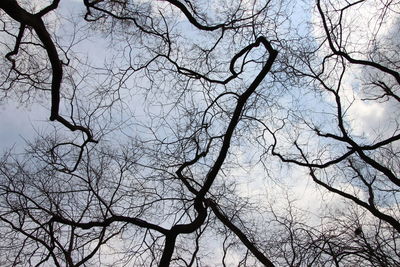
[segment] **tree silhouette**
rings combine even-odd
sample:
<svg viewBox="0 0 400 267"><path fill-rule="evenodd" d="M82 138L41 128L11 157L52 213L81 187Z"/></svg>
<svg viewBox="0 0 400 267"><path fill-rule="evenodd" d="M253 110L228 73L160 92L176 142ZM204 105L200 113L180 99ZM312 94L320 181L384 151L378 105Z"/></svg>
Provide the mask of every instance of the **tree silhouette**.
<svg viewBox="0 0 400 267"><path fill-rule="evenodd" d="M0 161L0 231L4 240L1 249L0 264L9 266L231 266L399 266L399 256L399 131L397 114L400 84L398 47L400 43L393 35L398 27L398 4L375 1L319 1L315 2L238 0L234 1L142 0L24 1L2 0L0 4L2 29L0 53L2 57L1 86L2 100L12 99L25 105L43 103L49 110L49 128L37 131L37 138L28 142L24 153L7 150ZM282 196L277 190L285 185L286 176L307 178L315 184L323 210L316 213L304 210L288 189ZM254 187L245 192L243 185L257 179Z"/></svg>

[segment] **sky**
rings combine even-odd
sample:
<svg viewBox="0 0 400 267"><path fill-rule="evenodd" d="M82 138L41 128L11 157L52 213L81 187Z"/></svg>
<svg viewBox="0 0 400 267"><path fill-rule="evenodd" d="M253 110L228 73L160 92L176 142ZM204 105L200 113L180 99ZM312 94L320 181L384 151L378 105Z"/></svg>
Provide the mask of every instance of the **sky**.
<svg viewBox="0 0 400 267"><path fill-rule="evenodd" d="M32 140L38 132L45 132L52 129L47 123L49 115L48 106L49 99L43 99L41 104L25 105L10 101L0 102L0 123L3 127L0 132L0 150L5 151L12 148L18 151L23 150L26 140ZM391 106L387 104L368 103L360 100L362 96L356 76L362 78L363 72L358 66L353 67L352 77L345 77L345 92L349 101L353 101L348 111L354 130L361 135L368 132L369 128L382 127L382 118L387 116ZM381 1L369 1L356 9L351 9L345 17L352 19L348 23L356 26L363 25L369 25L364 35L361 31L354 31L349 36L350 40L358 50L363 43L362 38L369 38L373 33L385 38L393 33L389 32L397 21L396 16L387 16L383 18L384 22L379 29L369 23L375 15L373 7L382 5ZM319 196L306 174L302 173L287 181L287 185L291 185L291 191L294 198L300 199L304 207L308 208L315 203ZM101 65L103 62L99 55L105 55L107 49L103 39L92 37L75 45L76 51L89 59L92 63ZM249 173L243 173L239 168L236 175L243 176L257 177L240 186L243 195L250 194L258 194L259 186L264 180L262 168L254 169ZM78 0L69 1L61 1L62 12L68 15L76 14L77 10L83 10ZM157 8L165 12L172 12L167 2L159 1L153 7L155 14L159 14ZM310 14L304 13L299 19L310 18L315 25L320 25L319 17L314 8ZM58 24L60 34L68 36L69 26ZM315 36L321 35L321 28L313 27ZM268 187L275 191L280 190L271 183ZM214 13L219 10L215 7L211 8L215 8ZM361 49L369 49L367 46ZM69 42L67 37L65 43ZM293 10L299 14L298 10ZM369 137L373 139L374 135ZM180 19L184 19L183 15Z"/></svg>
<svg viewBox="0 0 400 267"><path fill-rule="evenodd" d="M241 179L236 188L240 196L250 198L256 203L267 206L271 203L283 202L287 200L294 200L299 208L317 216L310 218L314 224L319 224L318 215L325 212L324 206L339 207L341 202L338 197L331 194L326 194L322 197L323 190L317 187L311 180L307 170L294 166L287 168L280 165L278 160L271 159L270 164L271 177L266 177L266 171L261 164L244 164L244 168L237 168L232 170L230 179ZM342 94L348 100L345 104L348 108L346 112L350 119L350 126L356 135L365 136L367 141L373 141L381 133L389 135L394 131L394 124L386 125L388 117L396 120L399 110L390 102L385 103L367 102L361 100L365 95L362 82L369 72L357 66L349 66L351 72L344 77L343 90ZM41 98L40 104L24 105L10 99L6 101L0 101L0 152L12 149L20 153L24 149L26 140L32 141L38 133L46 133L54 130L53 123L48 123L50 98ZM400 20L394 15L382 16L384 22L378 30L375 24L368 23L375 18L374 7L384 4L380 1L369 1L356 9L352 9L345 17L351 19L348 23L357 27L366 26L367 31L354 31L349 33L348 40L354 45L354 49L368 50L372 47L371 43L364 41L375 34L381 38L395 42L400 40L391 38L394 34L393 30ZM88 38L77 43L74 48L77 54L81 56L82 62L86 60L92 64L98 66L111 61L113 47L107 47L104 37L89 36ZM143 96L138 94L134 100L133 104L122 105L116 113L129 111L128 115L123 113L119 119L123 120L134 112L138 120L145 114L139 98ZM298 9L293 9L298 20L310 18L313 25L311 31L316 36L320 36L321 34L320 22L315 9L309 9L309 13L300 13ZM64 15L74 14L82 8L79 0L61 1L61 9ZM64 22L54 26L60 35L64 36L63 43L68 44L72 39L71 26ZM246 149L232 146L232 149L244 163L249 162ZM156 10L157 5L161 12L172 12L168 4L159 0L154 7L154 13L159 14ZM297 95L306 105L311 99ZM127 136L137 134L137 132L132 133L127 131L118 134ZM334 103L332 98L326 97L324 104ZM154 115L160 110L156 110L156 104L152 103ZM347 187L349 191L355 190L353 186L348 183ZM98 80L94 79L89 81L102 83L100 74ZM178 20L185 20L182 15ZM77 40L84 37L78 35ZM378 128L381 132L373 132ZM219 9L212 7L214 12ZM366 43L368 47L361 47ZM55 19L49 16L49 20Z"/></svg>

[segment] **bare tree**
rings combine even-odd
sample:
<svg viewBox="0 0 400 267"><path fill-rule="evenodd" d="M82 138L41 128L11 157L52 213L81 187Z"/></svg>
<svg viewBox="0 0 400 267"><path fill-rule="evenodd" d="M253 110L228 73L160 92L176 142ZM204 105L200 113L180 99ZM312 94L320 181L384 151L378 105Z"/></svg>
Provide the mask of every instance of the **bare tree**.
<svg viewBox="0 0 400 267"><path fill-rule="evenodd" d="M399 188L398 129L396 116L388 116L380 125L368 124L371 129L359 127L355 109L359 103L382 107L384 114L394 114L399 101L398 42L388 39L383 29L399 8L393 3L377 3L371 19L372 30L355 44L353 36L361 22L352 20L352 12L367 4L363 1L303 3L310 17L303 25L297 2L244 0L219 2L167 0L163 1L87 0L73 2L4 0L0 3L2 30L1 53L4 60L1 75L2 100L12 97L26 104L42 101L48 104L52 129L38 133L38 138L29 142L23 155L10 151L4 153L0 165L0 230L5 241L0 247L2 265L53 266L205 266L209 265L268 266L347 266L362 263L366 266L397 266L399 262ZM278 164L308 171L310 178L324 194L338 196L339 201L318 216L319 224L306 219L311 214L303 211L287 196L287 205L280 206L259 196L242 193L241 184L253 178L238 174L239 168L248 171L262 167L261 179L278 181L288 173L277 169ZM337 206L347 208L350 212L338 212Z"/></svg>

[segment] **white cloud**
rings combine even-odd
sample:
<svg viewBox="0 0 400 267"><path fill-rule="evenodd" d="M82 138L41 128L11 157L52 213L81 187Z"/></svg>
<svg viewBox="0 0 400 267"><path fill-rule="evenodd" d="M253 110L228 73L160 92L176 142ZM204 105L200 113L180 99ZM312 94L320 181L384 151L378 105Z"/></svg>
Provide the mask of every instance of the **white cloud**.
<svg viewBox="0 0 400 267"><path fill-rule="evenodd" d="M345 48L346 52L351 53L352 58L363 60L371 60L371 56L377 53L377 45L383 42L387 45L395 45L388 43L392 30L398 23L398 13L400 10L389 9L384 1L372 0L361 3L349 8L344 11L342 19L342 36L346 43ZM393 111L389 104L376 101L365 101L366 95L366 89L368 81L367 77L372 68L367 68L360 65L347 65L345 74L343 78L341 93L342 98L343 110L345 110L354 134L366 137L372 141L379 133L374 133L374 129L378 131L391 128L388 124L392 115ZM342 8L347 5L347 1L337 1L332 5L322 5L322 9L328 13L334 24L338 22L339 18L338 13L334 9ZM313 35L318 38L325 36L322 25L322 21L317 9L315 8L312 15ZM319 52L321 58L330 53L330 49L326 41ZM334 66L328 64L328 69ZM337 79L330 82L336 83ZM392 50L396 50L394 46Z"/></svg>

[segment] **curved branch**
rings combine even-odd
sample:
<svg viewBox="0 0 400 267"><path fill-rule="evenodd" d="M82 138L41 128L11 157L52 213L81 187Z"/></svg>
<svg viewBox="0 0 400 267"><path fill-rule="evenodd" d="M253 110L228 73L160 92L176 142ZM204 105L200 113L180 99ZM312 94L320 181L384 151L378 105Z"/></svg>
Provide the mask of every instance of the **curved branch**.
<svg viewBox="0 0 400 267"><path fill-rule="evenodd" d="M4 10L11 18L21 23L20 33L18 36L17 41L22 38L23 30L26 25L31 26L35 31L38 37L42 43L47 53L52 69L51 96L51 111L50 120L59 122L72 131L78 130L85 133L89 142L96 142L93 138L91 131L87 127L72 124L59 114L60 96L60 89L62 81L63 73L62 63L58 55L57 49L41 17L57 7L59 1L55 1L49 6L37 14L32 14L23 9L17 2L16 0L2 0L0 3L0 8ZM10 54L16 54L17 50L13 50Z"/></svg>
<svg viewBox="0 0 400 267"><path fill-rule="evenodd" d="M117 215L113 215L112 217L107 218L102 221L92 221L84 223L80 222L75 222L71 220L66 219L58 215L54 214L50 220L51 221L57 222L76 227L83 229L90 229L96 227L105 227L115 222L121 222L130 223L137 226L157 231L163 234L168 234L168 230L162 227L145 221L137 218Z"/></svg>
<svg viewBox="0 0 400 267"><path fill-rule="evenodd" d="M269 53L269 57L261 71L258 74L254 80L244 93L239 96L234 112L227 129L224 137L222 146L215 162L208 174L207 174L205 183L197 196L197 199L203 199L205 195L209 190L221 168L223 163L224 162L228 152L233 134L236 127L239 122L242 111L247 101L252 94L254 92L270 70L274 61L277 56L278 52L275 50L273 48L269 42L265 37L259 37L253 45L251 45L251 48L257 47L262 43Z"/></svg>

